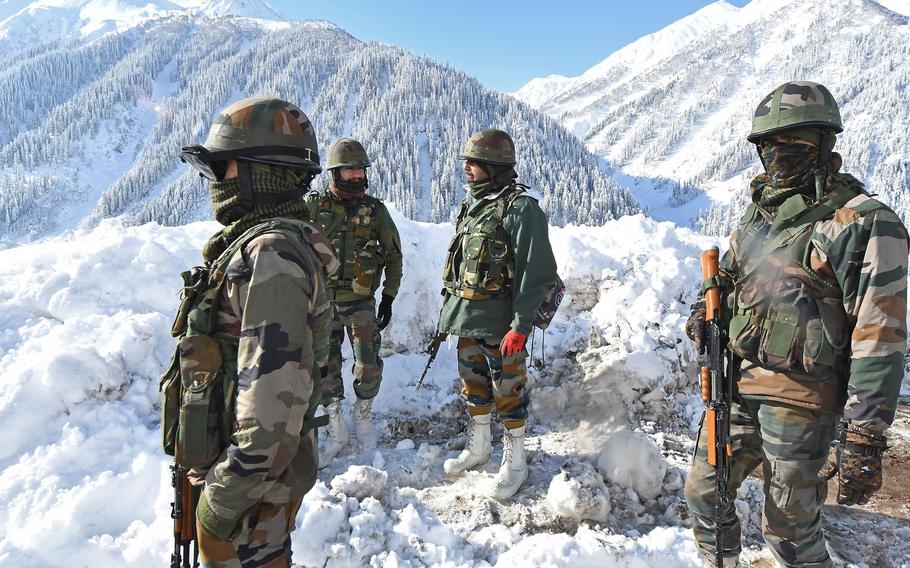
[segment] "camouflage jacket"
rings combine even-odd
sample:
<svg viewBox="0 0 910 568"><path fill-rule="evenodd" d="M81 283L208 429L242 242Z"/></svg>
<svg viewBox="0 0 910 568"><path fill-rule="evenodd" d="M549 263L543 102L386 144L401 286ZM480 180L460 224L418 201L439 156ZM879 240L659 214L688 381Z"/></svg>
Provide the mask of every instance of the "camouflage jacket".
<svg viewBox="0 0 910 568"><path fill-rule="evenodd" d="M750 207L731 238L731 246L722 262L722 268L735 282L732 298L733 317L730 323L731 348L738 353L751 353L742 364L738 388L743 395L764 397L830 412L843 412L846 418L866 428L882 431L893 422L906 354L906 311L908 239L905 227L893 211L864 192L862 185L849 175L833 174L829 180L827 198L841 194L841 202L830 206L831 211L821 219L795 227L776 248L769 232L781 216L806 211L801 195L790 198L771 221L754 205Z"/></svg>
<svg viewBox="0 0 910 568"><path fill-rule="evenodd" d="M200 522L214 534L224 533L224 526L236 526L244 513L259 502L286 503L302 497L316 483L317 455L315 429L303 435L305 415L312 398L321 396L313 388L320 383L328 358L328 336L332 313L326 276L338 267L330 243L314 230L310 243L284 232L270 232L254 238L234 254L228 266L216 319L216 332L220 338L238 341L237 369L236 420L231 443L209 470L197 513ZM304 221L285 221L308 226Z"/></svg>
<svg viewBox="0 0 910 568"><path fill-rule="evenodd" d="M478 199L469 194L463 203L457 230L449 247L449 256L444 272L444 298L437 331L463 337L502 337L510 329L530 335L536 312L556 278L556 263L549 240L547 217L534 198L526 194L510 195L516 186L508 186ZM495 291L487 295L474 293L464 294L453 288L453 283L469 284L476 275L478 287L489 287L490 282L498 282ZM472 219L485 219L490 208L500 205L508 198L501 222L473 224ZM497 268L495 277L488 272L497 257L503 265Z"/></svg>
<svg viewBox="0 0 910 568"><path fill-rule="evenodd" d="M337 273L330 283L334 295L333 299L338 302L349 302L371 297L378 286L384 270L385 276L382 293L393 298L398 294L403 272L403 261L399 233L385 205L377 198L367 195L356 202L347 204L336 198L327 189L321 192L313 192L306 197L309 218L330 240L341 264Z"/></svg>

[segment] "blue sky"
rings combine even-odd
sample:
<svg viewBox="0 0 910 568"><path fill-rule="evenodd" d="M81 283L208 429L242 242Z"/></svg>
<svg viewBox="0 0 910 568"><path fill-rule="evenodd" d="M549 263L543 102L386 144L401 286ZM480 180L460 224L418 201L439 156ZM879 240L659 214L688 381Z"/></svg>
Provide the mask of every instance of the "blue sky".
<svg viewBox="0 0 910 568"><path fill-rule="evenodd" d="M390 43L453 65L476 77L489 87L507 92L516 90L530 79L555 73L570 76L577 75L635 39L656 31L712 2L713 0L635 0L631 1L603 0L555 0L495 1L461 0L457 2L434 0L267 0L289 20L322 19L331 21L360 39ZM732 5L743 6L748 0L728 0Z"/></svg>

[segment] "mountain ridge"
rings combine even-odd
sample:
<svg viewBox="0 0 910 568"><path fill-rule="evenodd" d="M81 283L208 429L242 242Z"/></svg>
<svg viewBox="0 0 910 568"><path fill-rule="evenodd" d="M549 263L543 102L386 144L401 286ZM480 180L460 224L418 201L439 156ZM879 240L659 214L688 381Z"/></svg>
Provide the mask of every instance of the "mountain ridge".
<svg viewBox="0 0 910 568"><path fill-rule="evenodd" d="M570 79L560 91L545 101L530 101L571 130L614 169L614 181L631 189L653 215L685 225L696 225L716 235L730 232L749 195L741 189L761 170L753 147L745 141L754 107L763 96L785 81L797 79L814 80L825 84L839 101L846 129L837 144L845 159L845 170L862 179L906 220L910 220L910 205L906 196L910 187L910 151L903 142L910 133L910 115L907 111L906 90L910 82L907 17L870 0L815 0L807 3L788 0L757 0L735 10L733 19L690 41L673 56L636 70L600 64L598 81L581 79L585 74Z"/></svg>
<svg viewBox="0 0 910 568"><path fill-rule="evenodd" d="M507 129L516 137L521 179L542 191L542 204L554 224L595 223L641 210L627 192L612 185L599 160L559 124L513 98L487 89L465 73L393 46L362 42L331 24L263 21L232 17L200 19L184 14L149 21L125 31L74 44L67 40L37 46L0 73L0 177L0 239L28 240L120 215L135 223L177 224L210 218L208 191L198 177L176 158L181 145L202 141L214 116L232 100L251 95L279 96L298 103L315 124L321 149L342 135L361 138L376 165L370 172L371 192L394 203L406 216L423 221L451 221L463 196L461 169L456 157L471 132L490 125ZM312 186L319 190L327 179L324 173Z"/></svg>

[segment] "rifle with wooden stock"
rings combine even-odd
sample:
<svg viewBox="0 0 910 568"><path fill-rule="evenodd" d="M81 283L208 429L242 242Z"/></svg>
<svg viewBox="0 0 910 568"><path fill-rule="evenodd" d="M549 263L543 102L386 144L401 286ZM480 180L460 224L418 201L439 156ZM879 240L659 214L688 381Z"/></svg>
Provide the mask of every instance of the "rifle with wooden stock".
<svg viewBox="0 0 910 568"><path fill-rule="evenodd" d="M729 503L728 495L730 467L732 448L730 437L730 416L734 366L733 357L728 348L728 333L721 317L721 288L719 282L719 251L716 246L701 254L701 264L706 310L706 365L701 367L700 378L702 397L706 405L704 429L708 443L708 463L715 467L715 502L714 509L716 566L723 566L722 526L723 515Z"/></svg>
<svg viewBox="0 0 910 568"><path fill-rule="evenodd" d="M426 375L430 368L438 353L441 343L448 337L448 333L437 333L430 345L427 351L429 355L429 358L421 375L415 385L415 390L419 390L421 387Z"/></svg>
<svg viewBox="0 0 910 568"><path fill-rule="evenodd" d="M170 467L172 475L172 485L174 489L174 500L171 504L171 516L174 522L174 550L171 557L170 568L198 568L199 564L198 558L199 554L195 531L195 511L196 501L194 488L189 481L186 470L182 468L175 462ZM193 549L191 557L191 544Z"/></svg>

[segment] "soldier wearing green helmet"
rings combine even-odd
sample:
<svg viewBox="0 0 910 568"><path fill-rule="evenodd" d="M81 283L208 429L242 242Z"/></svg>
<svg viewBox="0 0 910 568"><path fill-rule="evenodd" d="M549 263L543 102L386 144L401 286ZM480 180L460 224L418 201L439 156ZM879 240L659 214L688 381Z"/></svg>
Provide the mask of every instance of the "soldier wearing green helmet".
<svg viewBox="0 0 910 568"><path fill-rule="evenodd" d="M525 342L533 327L537 310L556 280L556 262L549 242L547 218L535 199L527 193L528 187L517 182L515 146L510 136L501 129L484 129L470 137L461 155L468 180L468 193L459 212L456 233L450 245L443 276L443 303L438 326L439 335L458 335L458 367L462 382L462 395L468 407L469 419L467 444L460 454L443 462L447 475L454 475L488 461L491 453L491 416L494 406L506 430L502 462L492 490L492 497L505 500L515 494L527 477L528 471L524 450L525 427L530 399L526 383Z"/></svg>
<svg viewBox="0 0 910 568"><path fill-rule="evenodd" d="M365 193L368 187L367 170L372 164L362 144L351 138L343 138L333 143L328 153L326 168L331 175L327 189L307 195L308 216L331 241L342 266L330 282L334 307L334 317L331 330L328 370L322 401L330 418L320 456L321 466L327 466L348 443L348 436L342 417L341 401L344 397L341 350L346 332L351 340L354 359L354 390L356 398L352 409L358 441L363 450L376 447L377 439L371 416L372 403L379 390L382 372L382 361L379 357L382 330L391 322L393 301L398 292L403 272L401 245L397 228L384 204L377 198ZM379 286L384 271L385 277L377 316L374 294Z"/></svg>
<svg viewBox="0 0 910 568"><path fill-rule="evenodd" d="M290 533L303 497L315 483L318 463L315 427L322 421L315 417L328 350L328 332L332 313L327 280L338 264L328 241L306 219L308 211L302 198L320 167L314 128L305 114L293 104L277 98L255 97L234 102L218 115L204 143L183 147L180 157L208 179L215 218L224 226L203 247L205 265L184 273L183 301L172 332L180 339L174 361L162 380L165 451L176 457L178 485L184 470L198 492L195 532L202 561L207 568L291 565Z"/></svg>
<svg viewBox="0 0 910 568"><path fill-rule="evenodd" d="M837 475L839 504L865 504L882 485L882 454L887 447L885 432L894 419L906 351L906 310L908 239L906 228L890 208L871 197L857 179L840 171L842 158L832 151L843 126L836 101L825 86L805 80L783 84L763 98L755 112L748 141L755 145L766 172L751 181L751 203L730 240L730 247L721 262L721 279L725 297L721 317L726 326L735 369L730 428L732 447L727 510L721 512L721 555L725 566L736 566L740 549L740 528L733 505L736 490L750 472L761 464L764 482L764 536L782 566L832 567L821 529L820 511L826 497L827 480ZM715 471L707 462L708 441L701 431L684 491L693 514L696 540L708 566L716 566ZM685 328L701 353L704 349L705 309L703 300L695 305ZM839 440L828 454L833 439Z"/></svg>

